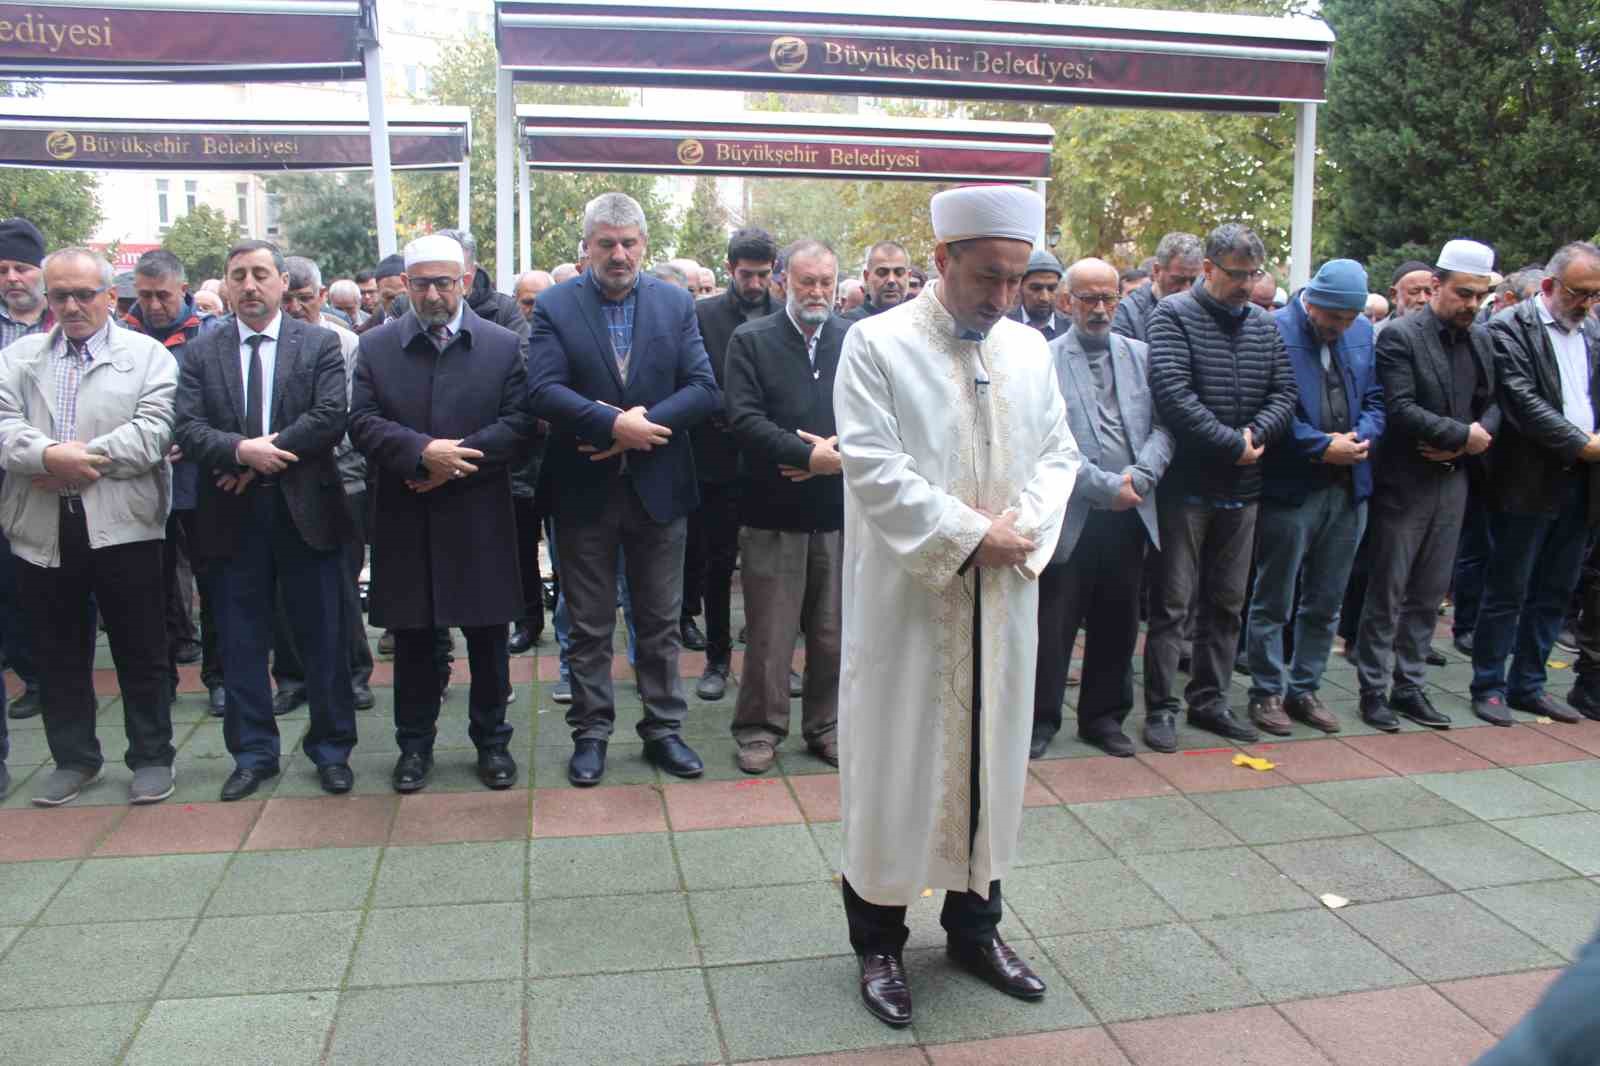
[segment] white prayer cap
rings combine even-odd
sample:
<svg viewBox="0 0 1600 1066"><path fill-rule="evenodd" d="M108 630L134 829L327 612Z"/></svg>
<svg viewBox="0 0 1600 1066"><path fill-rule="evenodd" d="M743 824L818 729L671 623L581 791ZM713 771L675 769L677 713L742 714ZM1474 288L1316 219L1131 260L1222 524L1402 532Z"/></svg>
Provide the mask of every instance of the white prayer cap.
<svg viewBox="0 0 1600 1066"><path fill-rule="evenodd" d="M1493 272L1494 252L1492 248L1479 242L1463 239L1453 239L1445 244L1435 264L1439 270L1482 276L1488 276Z"/></svg>
<svg viewBox="0 0 1600 1066"><path fill-rule="evenodd" d="M406 245L403 254L405 267L409 271L414 264L440 262L453 263L459 267L464 267L464 254L461 245L452 238L437 234L431 234L417 238Z"/></svg>
<svg viewBox="0 0 1600 1066"><path fill-rule="evenodd" d="M1045 207L1042 197L1029 189L1008 185L982 185L961 187L940 192L932 197L930 208L936 240L942 243L989 237L1007 238L1033 244L1043 230Z"/></svg>

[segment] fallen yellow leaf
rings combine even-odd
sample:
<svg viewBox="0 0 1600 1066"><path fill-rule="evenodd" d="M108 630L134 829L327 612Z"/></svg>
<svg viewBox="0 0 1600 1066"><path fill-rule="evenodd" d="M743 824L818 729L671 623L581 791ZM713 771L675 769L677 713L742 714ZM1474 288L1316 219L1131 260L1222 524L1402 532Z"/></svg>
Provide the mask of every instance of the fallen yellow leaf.
<svg viewBox="0 0 1600 1066"><path fill-rule="evenodd" d="M1232 765L1246 767L1259 771L1269 771L1275 768L1275 763L1264 758L1254 757L1240 753L1233 756Z"/></svg>

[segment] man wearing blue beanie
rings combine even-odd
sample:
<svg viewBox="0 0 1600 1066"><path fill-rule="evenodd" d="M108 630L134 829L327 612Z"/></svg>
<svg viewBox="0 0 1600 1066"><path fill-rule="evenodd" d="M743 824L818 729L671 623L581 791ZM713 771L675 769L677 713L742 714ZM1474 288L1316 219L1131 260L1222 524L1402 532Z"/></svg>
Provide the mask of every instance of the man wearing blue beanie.
<svg viewBox="0 0 1600 1066"><path fill-rule="evenodd" d="M1299 389L1288 441L1265 452L1257 538L1257 574L1247 627L1247 660L1252 680L1249 705L1250 720L1262 731L1283 737L1293 733L1292 719L1328 734L1339 731L1339 723L1318 696L1353 561L1366 523L1367 500L1372 491L1371 449L1385 428L1384 394L1375 372L1373 330L1364 313L1368 292L1366 271L1353 260L1335 259L1324 264L1309 284L1273 315ZM1294 613L1293 661L1285 663L1283 631ZM1297 574L1300 578L1300 606L1292 611Z"/></svg>

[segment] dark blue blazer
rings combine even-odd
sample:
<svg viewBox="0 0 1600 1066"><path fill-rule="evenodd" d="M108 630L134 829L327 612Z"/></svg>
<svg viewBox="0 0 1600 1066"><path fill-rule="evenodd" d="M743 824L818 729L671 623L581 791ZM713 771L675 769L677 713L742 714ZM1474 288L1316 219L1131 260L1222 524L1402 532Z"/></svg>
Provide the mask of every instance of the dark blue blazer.
<svg viewBox="0 0 1600 1066"><path fill-rule="evenodd" d="M1321 347L1297 291L1274 317L1300 392L1287 439L1267 449L1263 457L1263 497L1294 506L1304 501L1311 489L1326 483L1327 468L1321 461L1331 437L1321 430L1323 387ZM1357 438L1371 443L1368 461L1351 467L1356 501L1370 497L1373 486L1372 465L1386 420L1383 389L1376 372L1373 326L1360 314L1334 347L1344 370L1345 394Z"/></svg>
<svg viewBox="0 0 1600 1066"><path fill-rule="evenodd" d="M627 451L627 472L646 512L657 522L670 522L698 507L699 494L688 430L722 409L722 398L703 344L692 297L687 291L642 273L638 280L628 379L624 382L617 366L598 289L588 272L541 292L535 308L529 342L529 394L534 413L552 426L545 462L553 492L555 514L583 520L598 515L623 465L620 457L595 463L577 447L585 443L603 450L613 445L611 428L618 410L644 405L651 421L673 430L669 444L651 451Z"/></svg>

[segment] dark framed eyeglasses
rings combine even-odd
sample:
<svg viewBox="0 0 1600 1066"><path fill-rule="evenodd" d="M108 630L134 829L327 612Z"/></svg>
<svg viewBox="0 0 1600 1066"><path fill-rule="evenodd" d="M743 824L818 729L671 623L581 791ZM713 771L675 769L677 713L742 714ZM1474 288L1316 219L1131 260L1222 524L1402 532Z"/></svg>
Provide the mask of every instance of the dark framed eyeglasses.
<svg viewBox="0 0 1600 1066"><path fill-rule="evenodd" d="M55 306L64 306L70 301L75 301L82 306L91 302L108 291L108 287L103 286L96 288L70 289L53 289L46 292L45 297L48 302Z"/></svg>
<svg viewBox="0 0 1600 1066"><path fill-rule="evenodd" d="M1108 308L1115 306L1120 300L1120 294L1112 293L1074 293L1070 294L1072 300L1083 304L1091 308L1104 304Z"/></svg>
<svg viewBox="0 0 1600 1066"><path fill-rule="evenodd" d="M413 277L407 277L407 285L410 290L419 294L426 293L430 287L443 294L450 291L459 283L459 278L451 276Z"/></svg>
<svg viewBox="0 0 1600 1066"><path fill-rule="evenodd" d="M1267 275L1267 271L1261 268L1247 269L1235 269L1226 267L1212 260L1208 260L1218 270L1222 272L1237 283L1253 282L1258 281Z"/></svg>
<svg viewBox="0 0 1600 1066"><path fill-rule="evenodd" d="M1582 303L1588 304L1600 300L1600 290L1579 290L1571 287L1557 277L1556 282L1572 297Z"/></svg>

